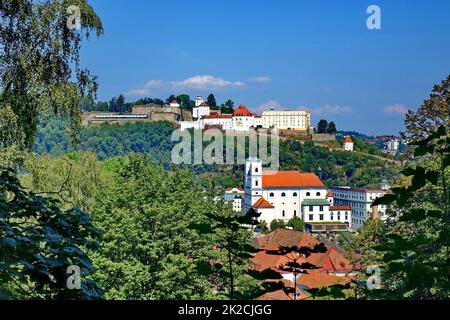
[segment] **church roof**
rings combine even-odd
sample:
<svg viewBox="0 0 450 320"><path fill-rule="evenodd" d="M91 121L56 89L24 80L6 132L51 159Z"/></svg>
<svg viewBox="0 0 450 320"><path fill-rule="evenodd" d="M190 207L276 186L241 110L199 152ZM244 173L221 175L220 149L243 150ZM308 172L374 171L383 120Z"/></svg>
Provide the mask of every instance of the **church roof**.
<svg viewBox="0 0 450 320"><path fill-rule="evenodd" d="M242 104L233 112L233 117L250 117L254 115L255 114L250 113L250 112L247 108L247 107Z"/></svg>
<svg viewBox="0 0 450 320"><path fill-rule="evenodd" d="M277 187L298 187L302 188L309 187L313 187L324 188L325 186L317 176L316 174L312 173L302 173L298 171L279 171L277 172L264 172L263 175L262 184L264 188Z"/></svg>
<svg viewBox="0 0 450 320"><path fill-rule="evenodd" d="M269 202L262 197L254 203L252 207L256 209L270 209L275 207L269 203Z"/></svg>

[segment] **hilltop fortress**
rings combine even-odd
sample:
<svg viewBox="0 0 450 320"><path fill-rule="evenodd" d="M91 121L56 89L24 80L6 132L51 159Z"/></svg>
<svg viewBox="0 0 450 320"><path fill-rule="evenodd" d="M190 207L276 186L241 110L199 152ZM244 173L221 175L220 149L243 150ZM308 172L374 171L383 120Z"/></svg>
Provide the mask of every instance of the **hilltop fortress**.
<svg viewBox="0 0 450 320"><path fill-rule="evenodd" d="M82 116L82 125L85 126L99 125L105 123L113 123L122 124L130 122L145 122L168 121L177 125L179 125L179 121L192 121L192 115L190 111L191 110L183 109L176 100L171 103L163 106L155 104L139 105L133 106L131 113L125 113L103 112L98 111L88 112L84 112Z"/></svg>

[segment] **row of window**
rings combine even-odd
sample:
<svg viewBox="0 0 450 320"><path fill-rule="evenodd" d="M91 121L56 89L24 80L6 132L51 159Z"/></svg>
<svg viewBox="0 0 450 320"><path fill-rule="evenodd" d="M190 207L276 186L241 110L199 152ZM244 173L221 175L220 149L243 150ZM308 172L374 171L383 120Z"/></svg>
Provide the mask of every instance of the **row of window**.
<svg viewBox="0 0 450 320"><path fill-rule="evenodd" d="M313 221L314 220L314 216L313 214L309 214L309 221ZM319 216L319 220L322 221L324 221L324 214L320 214ZM330 216L330 220L333 221L334 221L334 217L332 213ZM337 220L338 222L341 218L341 216L339 213L337 216ZM345 218L345 220L348 220L348 216L346 213Z"/></svg>
<svg viewBox="0 0 450 320"><path fill-rule="evenodd" d="M275 195L272 191L269 195L269 197L274 197ZM284 192L282 192L281 195L281 197L286 197L286 193ZM293 197L297 197L298 196L297 192L294 192L293 195ZM309 196L311 196L311 194L312 193L308 192L306 194L307 198ZM316 196L320 196L321 195L319 191L318 193L317 191ZM258 181L256 181L255 185L258 186Z"/></svg>

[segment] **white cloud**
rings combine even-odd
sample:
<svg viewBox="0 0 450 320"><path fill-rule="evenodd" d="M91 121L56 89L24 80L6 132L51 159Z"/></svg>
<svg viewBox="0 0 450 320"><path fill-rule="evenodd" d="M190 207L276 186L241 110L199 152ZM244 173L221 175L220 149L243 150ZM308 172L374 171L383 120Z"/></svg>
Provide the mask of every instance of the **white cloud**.
<svg viewBox="0 0 450 320"><path fill-rule="evenodd" d="M141 88L132 89L124 93L129 96L143 96L151 93L155 94L164 91L172 91L182 89L214 90L238 88L244 88L247 84L242 81L230 81L222 78L209 75L197 75L181 80L166 81L160 80L150 80Z"/></svg>
<svg viewBox="0 0 450 320"><path fill-rule="evenodd" d="M215 77L210 75L195 75L197 76L190 77L180 81L173 81L169 83L175 87L179 87L197 89L210 89L208 90L217 89L223 89L233 87L242 87L246 85L243 81L229 81L219 77Z"/></svg>
<svg viewBox="0 0 450 320"><path fill-rule="evenodd" d="M258 83L266 83L271 81L271 78L267 76L260 76L256 77L253 77L249 78L250 83L251 82Z"/></svg>
<svg viewBox="0 0 450 320"><path fill-rule="evenodd" d="M312 114L317 115L323 115L321 116L328 115L333 115L345 113L350 113L352 112L352 108L348 106L339 106L325 105L325 106L312 109L308 109Z"/></svg>
<svg viewBox="0 0 450 320"><path fill-rule="evenodd" d="M406 112L407 114L408 109L407 107L401 104L391 104L393 105L388 105L383 108L383 112L388 115L404 115Z"/></svg>
<svg viewBox="0 0 450 320"><path fill-rule="evenodd" d="M274 108L275 109L280 107L281 105L278 101L274 100L270 100L268 101L263 103L256 108L259 112L270 110L272 108Z"/></svg>

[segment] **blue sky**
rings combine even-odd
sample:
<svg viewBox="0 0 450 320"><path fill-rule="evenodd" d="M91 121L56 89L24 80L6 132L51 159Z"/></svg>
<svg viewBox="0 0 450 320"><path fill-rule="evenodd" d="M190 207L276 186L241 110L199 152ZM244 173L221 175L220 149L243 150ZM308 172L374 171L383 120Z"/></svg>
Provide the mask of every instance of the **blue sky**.
<svg viewBox="0 0 450 320"><path fill-rule="evenodd" d="M332 1L210 0L129 0L90 0L103 22L106 33L99 39L93 38L83 46L81 62L100 78L98 97L102 101L122 93L126 94L127 101L133 101L143 96L166 98L170 93L207 96L212 91L219 103L229 98L237 104L242 103L257 112L271 106L280 109L311 109L314 125L322 118L335 121L338 129L359 131L370 134L387 134L396 133L403 128L403 113L406 108L415 109L428 97L433 86L450 74L450 1L442 0L427 1L411 0L370 1L358 0ZM376 3L381 9L381 30L370 30L366 27L367 7Z"/></svg>

